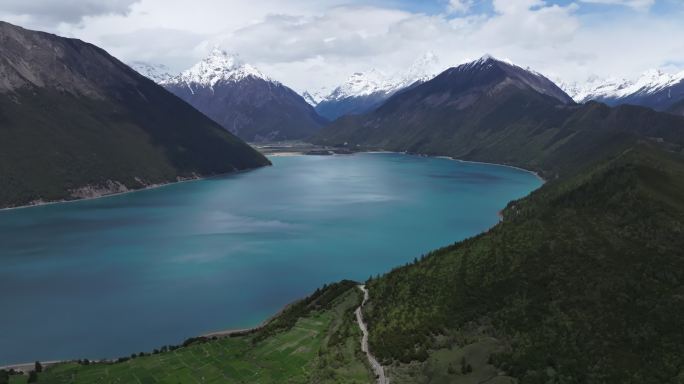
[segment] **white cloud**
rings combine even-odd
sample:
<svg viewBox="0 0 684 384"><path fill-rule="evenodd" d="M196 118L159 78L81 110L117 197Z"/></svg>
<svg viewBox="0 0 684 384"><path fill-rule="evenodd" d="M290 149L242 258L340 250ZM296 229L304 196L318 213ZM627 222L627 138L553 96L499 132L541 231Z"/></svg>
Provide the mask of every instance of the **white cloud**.
<svg viewBox="0 0 684 384"><path fill-rule="evenodd" d="M58 23L62 22L71 23L80 22L84 17L111 14L117 14L124 15L129 13L131 5L141 0L28 0L2 0L1 14L10 14L15 16L22 16L27 20L33 22Z"/></svg>
<svg viewBox="0 0 684 384"><path fill-rule="evenodd" d="M638 10L642 11L650 9L655 3L655 0L580 0L581 2L588 3L602 4L613 5L619 5L629 7Z"/></svg>
<svg viewBox="0 0 684 384"><path fill-rule="evenodd" d="M282 0L195 0L191 7L185 0L112 0L97 11L75 13L73 3L89 4L95 0L67 0L66 7L49 20L37 20L48 11L41 10L33 14L19 14L18 0L4 0L0 12L0 18L20 23L32 20L36 27L71 37L77 37L101 46L124 61L140 60L165 64L178 72L200 59L215 43L234 51L269 75L300 91L339 84L352 73L374 67L386 73L402 72L418 57L431 50L440 58L443 67L452 66L488 53L540 71L551 76L572 80L583 80L590 75L630 77L646 69L673 63L684 63L684 40L668 37L684 35L684 12L679 8L665 14L642 12L620 12L619 16L599 22L586 12L578 12L585 4L581 2L563 6L552 4L546 0L491 0L493 12L479 14L478 7L453 9L450 13L437 14L409 11L387 6L393 1L373 1L384 6L370 5L367 0L290 0L284 8ZM463 6L474 2L467 0L441 4ZM17 2L12 9L5 6L5 1ZM639 0L631 0L629 5L634 7ZM50 0L34 0L46 4Z"/></svg>
<svg viewBox="0 0 684 384"><path fill-rule="evenodd" d="M449 0L448 4L447 9L449 13L461 14L465 13L469 11L473 4L473 0Z"/></svg>

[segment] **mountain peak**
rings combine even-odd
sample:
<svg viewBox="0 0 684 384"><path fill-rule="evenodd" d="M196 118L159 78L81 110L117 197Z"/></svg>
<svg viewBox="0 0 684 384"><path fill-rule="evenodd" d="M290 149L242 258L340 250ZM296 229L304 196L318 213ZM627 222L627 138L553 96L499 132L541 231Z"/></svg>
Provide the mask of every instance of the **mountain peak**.
<svg viewBox="0 0 684 384"><path fill-rule="evenodd" d="M474 61L467 62L456 67L450 68L438 77L444 77L453 79L449 82L453 87L460 88L467 88L477 84L481 86L494 86L506 81L512 80L518 84L526 86L537 92L554 98L565 104L573 103L573 99L561 89L543 75L528 67L524 68L506 59L502 60L494 58L492 55L487 54Z"/></svg>
<svg viewBox="0 0 684 384"><path fill-rule="evenodd" d="M197 85L206 86L213 88L219 81L237 82L249 78L253 78L265 80L271 82L275 82L253 66L244 62L238 54L225 51L219 47L215 46L207 56L189 69L165 83L184 83L188 85Z"/></svg>
<svg viewBox="0 0 684 384"><path fill-rule="evenodd" d="M578 102L582 103L591 100L598 100L614 104L619 104L622 100L637 96L646 96L656 94L661 91L668 89L684 82L684 71L676 74L672 74L659 69L649 69L637 77L632 79L604 78L593 76L583 83L563 83L563 88Z"/></svg>
<svg viewBox="0 0 684 384"><path fill-rule="evenodd" d="M134 61L129 64L129 66L144 76L152 80L157 83L162 83L170 80L174 77L170 73L170 69L166 66L162 64L153 64L141 61Z"/></svg>
<svg viewBox="0 0 684 384"><path fill-rule="evenodd" d="M426 81L433 77L436 72L434 69L438 64L438 58L433 52L429 51L414 60L407 70L403 72L390 75L377 69L372 68L364 72L355 72L344 83L333 90L325 97L321 100L332 101L339 100L351 97L360 97L383 94L387 97L402 89L420 81Z"/></svg>
<svg viewBox="0 0 684 384"><path fill-rule="evenodd" d="M501 59L497 58L490 54L486 53L478 59L465 63L466 65L473 66L479 66L487 64L494 64L498 63L516 67L519 67L510 60L508 59ZM535 72L529 68L525 68L526 71Z"/></svg>
<svg viewBox="0 0 684 384"><path fill-rule="evenodd" d="M483 63L491 60L494 61L498 61L495 57L490 54L486 53L484 55L479 58L476 62Z"/></svg>

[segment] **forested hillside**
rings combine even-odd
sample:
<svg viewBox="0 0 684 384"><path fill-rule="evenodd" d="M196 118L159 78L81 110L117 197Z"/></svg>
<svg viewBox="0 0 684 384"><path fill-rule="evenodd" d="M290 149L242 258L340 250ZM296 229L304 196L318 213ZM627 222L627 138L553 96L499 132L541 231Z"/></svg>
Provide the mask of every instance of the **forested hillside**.
<svg viewBox="0 0 684 384"><path fill-rule="evenodd" d="M503 213L503 222L484 234L431 253L414 264L399 268L369 283L372 303L366 314L370 325L371 347L387 364L396 364L395 373L411 373L409 382L454 382L448 380L467 379L467 369L462 373L458 358L436 372L434 359L449 350L487 342L492 347L484 351L487 366L497 375L504 374L525 383L681 383L684 378L684 284L684 160L681 154L669 153L646 144L639 144L570 178L550 182L527 198L510 203Z"/></svg>

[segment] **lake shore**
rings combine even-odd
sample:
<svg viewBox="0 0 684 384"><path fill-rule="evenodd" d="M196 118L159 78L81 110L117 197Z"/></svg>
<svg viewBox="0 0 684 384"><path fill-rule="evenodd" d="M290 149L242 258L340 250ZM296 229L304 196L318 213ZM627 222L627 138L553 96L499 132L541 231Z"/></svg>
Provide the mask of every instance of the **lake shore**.
<svg viewBox="0 0 684 384"><path fill-rule="evenodd" d="M266 144L262 146L255 146L262 154L275 157L282 156L317 155L346 155L360 153L389 153L400 154L424 157L440 158L464 163L481 164L490 165L510 168L530 173L534 175L541 181L545 183L547 180L542 177L539 172L516 166L505 164L477 161L460 159L455 157L443 155L429 155L417 153L392 151L381 149L372 149L368 148L356 150L354 149L319 146L307 143L297 142L286 143L282 143Z"/></svg>
<svg viewBox="0 0 684 384"><path fill-rule="evenodd" d="M538 172L520 167L504 164L465 160L443 155L428 155L416 153L392 151L382 150L383 149L371 150L373 149L355 151L346 149L332 148L296 143L291 144L287 143L283 144L278 143L252 146L264 155L270 157L305 156L321 156L350 155L360 153L368 153L372 154L391 153L425 157L441 158L464 163L483 164L510 168L530 173L534 175L545 184L546 180ZM176 181L154 184L140 188L118 192L104 193L96 196L82 197L66 200L45 201L39 200L36 202L24 205L11 207L0 207L0 213L5 211L32 208L58 204L72 203L82 201L93 200L105 198L156 189L178 184L215 178L247 172L254 170L259 168L254 168L213 175L192 177Z"/></svg>
<svg viewBox="0 0 684 384"><path fill-rule="evenodd" d="M303 298L287 304L274 314L270 316L254 327L242 328L234 328L217 331L214 331L202 334L196 337L209 339L218 338L226 338L240 336L246 336L259 331L280 315L292 305L304 299ZM8 365L0 366L0 370L4 370L8 371L13 370L27 374L35 368L35 362L26 362L24 363L10 364ZM39 361L44 369L58 364L71 363L79 361L79 359L66 359L62 360ZM100 359L98 360L90 360L91 362L98 363L111 363L116 362L116 359Z"/></svg>
<svg viewBox="0 0 684 384"><path fill-rule="evenodd" d="M248 334L257 331L267 324L272 317L259 324L253 327L243 328L233 328L209 332L202 334L197 333L193 332L188 334L199 334L198 338L199 337L229 337L242 334ZM409 155L415 159L409 161L421 161L417 159L422 157L427 158L431 156L410 154L406 153L385 151L358 151L357 153L396 153L402 155ZM391 157L375 156L358 156L355 160L350 158L349 161L379 161L384 158L385 159L391 159ZM14 364L7 367L29 367L34 363L24 363L20 364ZM306 153L297 153L293 151L288 151L290 152L284 154L284 156L302 156ZM449 169L448 164L444 163L440 163L442 164L438 166L445 169ZM447 157L441 157L449 160L460 161L466 163L470 161L464 161ZM312 158L314 164L327 164L327 162L323 163ZM62 361L67 362L71 362L75 360L67 358ZM339 161L347 161L342 157L338 157ZM493 165L497 165L499 164L495 164L482 163L480 164ZM505 165L498 165L511 168L516 168L509 166ZM178 184L176 183L170 183L165 185ZM26 356L30 359L32 359L31 355ZM55 356L54 357L58 358L62 357L59 355ZM277 171L273 169L269 172L274 172ZM79 200L67 201L70 202L75 202ZM131 191L125 193L136 192L138 191ZM219 175L211 177L221 177ZM109 196L97 197L100 198L107 197ZM497 204L498 208L499 207L503 206ZM522 170L530 173L534 173L524 170ZM293 161L296 159L288 159ZM397 163L391 161L389 163ZM121 202L125 204L125 200ZM103 360L106 361L112 361L110 360ZM301 160L304 160L303 156ZM477 163L476 161L471 163ZM192 179L187 181L193 181ZM276 155L270 155L273 156L278 156ZM405 159L408 161L410 159ZM272 177L267 177L270 179ZM279 313L283 311L278 311ZM79 354L74 354L77 356ZM45 356L48 358L50 356ZM436 245L436 247L440 245Z"/></svg>
<svg viewBox="0 0 684 384"><path fill-rule="evenodd" d="M64 199L60 200L48 201L39 200L33 203L19 206L7 207L0 207L0 214L4 211L18 210L60 204L77 203L75 202L94 200L118 196L166 187L179 184L202 180L208 180L221 177L243 173L259 169L259 167L211 175L203 176L190 177L174 181L153 184L140 188L127 190L119 192L105 193L96 196L82 197L78 197L68 200Z"/></svg>

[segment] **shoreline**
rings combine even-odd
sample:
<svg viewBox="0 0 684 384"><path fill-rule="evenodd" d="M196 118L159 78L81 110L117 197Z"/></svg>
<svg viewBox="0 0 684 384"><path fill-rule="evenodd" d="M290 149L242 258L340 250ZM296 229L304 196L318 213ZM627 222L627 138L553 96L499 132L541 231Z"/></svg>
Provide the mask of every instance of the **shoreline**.
<svg viewBox="0 0 684 384"><path fill-rule="evenodd" d="M221 338L237 336L245 336L260 330L266 326L272 321L279 316L285 311L293 304L298 302L303 299L298 299L290 303L286 304L279 310L274 314L266 318L262 322L255 326L246 328L235 328L227 329L205 333L198 337L212 338L214 337Z"/></svg>
<svg viewBox="0 0 684 384"><path fill-rule="evenodd" d="M319 156L345 156L357 154L399 154L411 156L431 158L436 158L449 160L464 163L478 164L510 168L532 174L545 184L548 181L542 177L539 172L524 168L512 165L498 163L460 159L455 157L444 155L431 155L416 153L382 150L366 150L364 151L358 151L346 154L336 153L332 153L328 155L318 155ZM316 154L312 154L302 151L290 151L286 152L275 152L267 154L266 156L278 157L299 156L318 156Z"/></svg>
<svg viewBox="0 0 684 384"><path fill-rule="evenodd" d="M204 180L208 180L225 176L244 173L262 168L263 167L255 167L257 168L252 168L217 174L205 176L201 176L174 181L164 182L166 183L152 184L141 188L118 192L109 193L91 197L77 198L69 200L59 200L49 201L12 207L4 207L0 208L0 213L7 211L34 208L60 204L77 203L77 202L88 201L124 195L139 192L153 190L179 184ZM265 165L269 167L273 165Z"/></svg>
<svg viewBox="0 0 684 384"><path fill-rule="evenodd" d="M200 338L211 339L216 338L220 339L241 336L247 336L262 329L285 311L292 305L305 299L301 298L285 305L274 314L270 316L254 327L242 328L233 328L201 334L195 337ZM0 366L0 370L12 370L19 371L27 374L35 368L35 362L25 362L23 363L9 364ZM61 360L39 361L44 369L54 365L77 362L84 359L65 359ZM87 359L92 363L115 363L118 358L105 358L103 359L93 360Z"/></svg>
<svg viewBox="0 0 684 384"><path fill-rule="evenodd" d="M64 200L47 201L43 202L12 207L4 207L0 208L0 213L7 211L32 208L94 200L157 189L178 184L203 180L208 180L224 176L243 173L262 168L260 167L241 170L206 176L202 176L163 183L150 185L142 188L110 193L97 196ZM459 159L454 157L443 155L430 155L395 151L377 150L359 151L346 154L333 153L328 155L311 154L301 151L296 151L261 153L267 157L313 156L347 156L361 153L374 154L398 154L421 157L446 159L463 163L481 164L486 165L504 167L518 170L533 174L536 177L543 183L548 182L538 172L520 167L504 164Z"/></svg>
<svg viewBox="0 0 684 384"><path fill-rule="evenodd" d="M308 154L301 151L263 154L267 157L312 156L345 156L357 154L396 154L419 157L444 159L464 163L480 164L510 168L532 174L543 183L547 181L534 171L510 165L458 159L453 157L441 155L437 156L394 151L376 150L360 151L347 154L334 153L329 155ZM115 193L94 197L83 198L71 200L47 202L39 204L5 208L0 208L0 213L6 210L24 209L49 205L71 203L99 199L160 188L183 183L210 179L252 171L262 167L258 167L220 174L177 181L151 186L144 188ZM196 336L206 338L222 338L248 335L261 329L285 311L293 303L289 303L254 327L240 328L232 328L204 333ZM36 362L1 365L0 369L13 369L27 373L31 370ZM40 363L45 367L57 364L77 361L78 359L53 360ZM502 211L498 211L499 222L503 221ZM106 362L112 360L106 359L90 361L94 362Z"/></svg>
<svg viewBox="0 0 684 384"><path fill-rule="evenodd" d="M7 371L12 370L26 374L33 370L35 366L35 362L28 363L12 364L10 365L0 366L0 370L5 370ZM54 360L50 361L40 361L41 366L45 369L54 365L64 363L70 361L64 360Z"/></svg>

